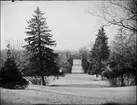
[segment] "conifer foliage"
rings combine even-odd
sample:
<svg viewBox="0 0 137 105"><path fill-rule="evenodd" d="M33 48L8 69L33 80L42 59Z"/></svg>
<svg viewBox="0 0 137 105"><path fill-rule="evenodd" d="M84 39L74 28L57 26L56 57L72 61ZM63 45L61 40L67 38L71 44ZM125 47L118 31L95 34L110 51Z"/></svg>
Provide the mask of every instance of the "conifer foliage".
<svg viewBox="0 0 137 105"><path fill-rule="evenodd" d="M97 35L97 37L95 41L95 43L92 50L91 51L91 61L93 61L93 64L95 68L94 67L94 71L97 72L94 74L97 74L101 72L102 62L107 60L109 56L109 51L110 53L109 48L107 44L108 44L108 39L105 33L105 31L103 27L100 29L99 30L99 31Z"/></svg>
<svg viewBox="0 0 137 105"><path fill-rule="evenodd" d="M42 84L45 85L46 85L44 80L44 76L46 76L52 74L54 71L54 73L58 73L58 69L59 70L56 64L56 60L58 55L55 52L54 54L54 50L49 47L54 46L56 45L55 41L51 39L52 37L51 31L47 25L46 19L43 15L45 14L40 11L39 7L37 7L37 8L34 12L33 17L26 23L28 23L28 27L25 29L27 29L26 33L28 37L24 39L27 43L28 44L24 46L26 49L30 54L31 55L29 59L30 59L31 63L33 63L34 66L33 66L36 72L36 74L42 77ZM53 70L54 66L56 69Z"/></svg>
<svg viewBox="0 0 137 105"><path fill-rule="evenodd" d="M8 49L7 54L7 58L5 62L4 61L4 66L2 68L0 72L0 85L1 87L14 89L19 88L24 88L28 85L28 81L24 79L16 64L15 59L12 55L10 49L10 44L7 45Z"/></svg>

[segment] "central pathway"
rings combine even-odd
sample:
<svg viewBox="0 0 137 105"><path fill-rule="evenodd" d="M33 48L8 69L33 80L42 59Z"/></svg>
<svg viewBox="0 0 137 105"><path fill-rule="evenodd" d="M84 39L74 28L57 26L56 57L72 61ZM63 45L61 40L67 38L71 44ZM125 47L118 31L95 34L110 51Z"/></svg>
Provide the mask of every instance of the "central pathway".
<svg viewBox="0 0 137 105"><path fill-rule="evenodd" d="M81 60L79 59L74 59L73 61L72 74L67 74L63 77L59 77L59 81L58 79L50 83L49 85L54 85L54 86L56 85L62 87L66 87L64 86L70 87L85 88L98 87L100 87L104 86L102 87L107 87L109 86L108 82L104 81L103 80L102 82L100 77L98 78L95 77L97 76L87 75L89 74L84 74L81 64Z"/></svg>

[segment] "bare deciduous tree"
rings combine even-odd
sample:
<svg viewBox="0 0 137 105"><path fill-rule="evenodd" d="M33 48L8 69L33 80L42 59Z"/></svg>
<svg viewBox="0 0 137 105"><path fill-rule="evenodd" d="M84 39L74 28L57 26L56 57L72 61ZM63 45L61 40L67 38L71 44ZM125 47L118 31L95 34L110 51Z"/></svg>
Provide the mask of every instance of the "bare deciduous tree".
<svg viewBox="0 0 137 105"><path fill-rule="evenodd" d="M103 15L92 13L94 12L89 11L90 14L101 18L104 20L105 20L106 24L103 26L107 26L114 25L122 27L126 29L130 32L130 37L136 34L137 32L137 1L135 0L131 0L127 1L129 0L124 1L112 0L107 0L109 1L104 1L101 8L102 14Z"/></svg>

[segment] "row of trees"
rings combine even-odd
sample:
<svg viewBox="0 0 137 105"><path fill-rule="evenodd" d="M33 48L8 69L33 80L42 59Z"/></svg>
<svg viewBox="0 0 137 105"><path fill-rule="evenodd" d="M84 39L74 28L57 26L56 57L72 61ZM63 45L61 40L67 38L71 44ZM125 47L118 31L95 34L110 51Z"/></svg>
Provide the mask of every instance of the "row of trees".
<svg viewBox="0 0 137 105"><path fill-rule="evenodd" d="M136 43L135 35L132 40L132 41L127 40L127 37L123 36L125 35L123 28L120 28L117 35L115 36L115 40L109 48L108 43L108 39L105 33L105 31L103 27L98 31L98 32L96 40L94 45L90 52L85 48L81 48L80 52L81 54L82 62L82 66L85 73L92 74L92 75L96 74L96 76L100 75L104 76L114 85L118 85L122 86L127 85L132 85L136 84L136 45L135 41Z"/></svg>
<svg viewBox="0 0 137 105"><path fill-rule="evenodd" d="M102 28L99 31L94 45L92 49L91 48L91 52L88 56L88 58L84 58L90 61L90 65L86 65L87 60L86 62L85 60L85 64L87 67L82 66L84 67L83 68L89 69L84 71L86 71L90 74L101 74L109 79L112 84L121 85L119 86L127 85L131 85L136 84L136 55L136 36L137 28L136 30L137 14L137 3L135 0L127 1L120 1L108 0L110 1L105 1L104 4L101 9L103 14L104 15L93 14L91 11L90 14L101 18L105 20L106 24L104 24ZM111 46L108 47L107 42L108 44L108 39L106 35L103 27L107 26L111 26L109 25L115 25L119 28L118 31L117 35L115 35L115 38ZM107 69L107 65L111 71L111 72ZM118 84L119 80L121 82ZM106 63L110 62L109 63L109 64ZM124 80L127 79L127 81ZM116 8L118 9L113 9ZM130 84L129 82L130 80Z"/></svg>
<svg viewBox="0 0 137 105"><path fill-rule="evenodd" d="M87 73L89 67L89 63L91 63L87 60L89 60L89 51L86 47L82 47L81 49L80 47L79 54L82 61L82 65L81 65L84 71L84 73Z"/></svg>

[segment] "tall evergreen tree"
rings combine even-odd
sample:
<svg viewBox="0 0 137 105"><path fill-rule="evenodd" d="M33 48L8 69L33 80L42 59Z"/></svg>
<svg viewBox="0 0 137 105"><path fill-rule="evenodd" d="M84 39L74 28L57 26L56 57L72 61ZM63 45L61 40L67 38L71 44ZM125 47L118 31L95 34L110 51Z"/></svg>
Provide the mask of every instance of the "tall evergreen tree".
<svg viewBox="0 0 137 105"><path fill-rule="evenodd" d="M101 71L101 69L102 61L106 61L108 59L109 55L109 54L108 39L105 33L105 31L103 27L100 29L99 29L96 40L95 39L95 43L92 50L91 51L91 60L94 62L95 68L96 66L95 71L96 73L100 73Z"/></svg>
<svg viewBox="0 0 137 105"><path fill-rule="evenodd" d="M36 73L42 77L42 84L45 85L44 77L45 75L49 75L52 66L56 66L56 62L55 62L58 55L55 52L54 54L54 50L49 47L54 46L56 45L55 41L50 38L52 38L52 34L50 34L51 30L49 29L47 25L46 18L43 17L44 13L41 12L38 6L37 8L34 12L33 16L27 23L29 24L27 28L25 29L27 29L26 33L28 36L25 40L28 44L25 46L24 46L31 55L30 58L30 60L35 66Z"/></svg>

